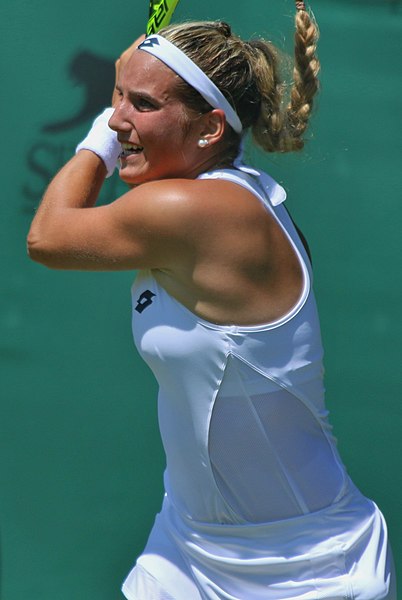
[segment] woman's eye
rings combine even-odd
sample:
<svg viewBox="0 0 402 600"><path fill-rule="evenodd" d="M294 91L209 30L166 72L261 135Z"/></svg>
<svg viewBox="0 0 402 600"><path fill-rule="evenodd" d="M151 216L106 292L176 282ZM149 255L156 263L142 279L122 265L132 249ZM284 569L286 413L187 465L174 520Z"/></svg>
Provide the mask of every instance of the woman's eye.
<svg viewBox="0 0 402 600"><path fill-rule="evenodd" d="M139 110L154 110L155 108L154 104L153 104L149 101L143 98L139 98L136 102L136 105Z"/></svg>

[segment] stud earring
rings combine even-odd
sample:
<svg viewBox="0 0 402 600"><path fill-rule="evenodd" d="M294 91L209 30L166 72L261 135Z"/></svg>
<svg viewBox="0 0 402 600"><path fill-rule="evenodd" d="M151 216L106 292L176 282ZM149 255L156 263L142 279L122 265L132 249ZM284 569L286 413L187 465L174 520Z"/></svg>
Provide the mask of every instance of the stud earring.
<svg viewBox="0 0 402 600"><path fill-rule="evenodd" d="M203 138L199 140L198 141L198 146L201 148L205 148L209 143L209 141L207 139Z"/></svg>

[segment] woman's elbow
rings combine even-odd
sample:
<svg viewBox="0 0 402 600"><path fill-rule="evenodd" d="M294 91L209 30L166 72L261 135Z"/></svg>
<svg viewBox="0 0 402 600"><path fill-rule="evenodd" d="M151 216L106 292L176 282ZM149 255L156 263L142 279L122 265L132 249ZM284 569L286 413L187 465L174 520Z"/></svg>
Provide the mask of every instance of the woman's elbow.
<svg viewBox="0 0 402 600"><path fill-rule="evenodd" d="M27 237L27 253L30 259L43 265L49 268L60 268L57 264L57 260L56 253L49 246L44 239L40 237L34 232L30 231Z"/></svg>

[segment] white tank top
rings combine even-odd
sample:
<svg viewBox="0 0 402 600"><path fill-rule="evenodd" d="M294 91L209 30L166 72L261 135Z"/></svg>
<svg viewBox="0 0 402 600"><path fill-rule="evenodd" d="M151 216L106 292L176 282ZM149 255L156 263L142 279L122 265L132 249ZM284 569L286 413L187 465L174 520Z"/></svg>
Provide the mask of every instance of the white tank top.
<svg viewBox="0 0 402 600"><path fill-rule="evenodd" d="M158 410L160 429L166 456L165 488L171 504L186 518L209 523L261 523L298 516L322 509L339 500L344 494L348 479L328 423L324 400L322 348L316 305L311 286L312 275L309 261L302 243L289 216L282 203L286 196L284 190L267 175L243 166L237 169L214 171L199 177L224 179L245 187L258 197L285 232L300 262L304 279L303 291L297 303L289 313L277 321L256 326L216 325L195 315L167 293L155 280L150 271L140 271L132 288L134 339L140 354L152 370L159 384Z"/></svg>

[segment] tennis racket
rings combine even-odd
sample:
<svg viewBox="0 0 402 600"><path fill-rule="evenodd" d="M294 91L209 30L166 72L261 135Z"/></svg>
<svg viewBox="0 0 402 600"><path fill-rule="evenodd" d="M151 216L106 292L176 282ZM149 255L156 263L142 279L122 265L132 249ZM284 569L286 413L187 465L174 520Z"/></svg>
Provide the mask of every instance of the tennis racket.
<svg viewBox="0 0 402 600"><path fill-rule="evenodd" d="M146 29L146 34L149 35L156 33L163 27L168 25L179 0L150 0L149 9L149 18Z"/></svg>

